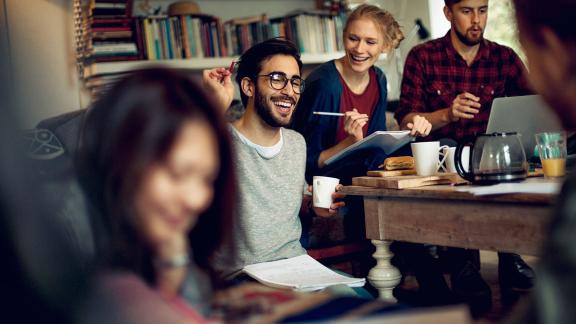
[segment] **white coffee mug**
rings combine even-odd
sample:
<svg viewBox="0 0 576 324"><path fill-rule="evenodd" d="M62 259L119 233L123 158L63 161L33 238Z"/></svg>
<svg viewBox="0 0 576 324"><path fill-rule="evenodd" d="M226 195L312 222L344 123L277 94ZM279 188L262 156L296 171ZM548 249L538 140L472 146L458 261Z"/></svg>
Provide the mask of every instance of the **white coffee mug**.
<svg viewBox="0 0 576 324"><path fill-rule="evenodd" d="M436 141L432 142L423 142L411 143L411 148L413 156L415 160L416 171L417 175L424 176L429 176L437 174L437 173L440 168L444 169L443 164L446 157L442 151L449 146L445 145L440 147L440 142ZM438 158L441 154L443 159Z"/></svg>
<svg viewBox="0 0 576 324"><path fill-rule="evenodd" d="M455 155L456 147L447 147L443 149L443 151L445 157L445 161L444 163L445 167L445 171L449 173L457 173L455 165ZM465 171L468 172L469 167L469 163L470 147L465 145L462 152L461 160Z"/></svg>
<svg viewBox="0 0 576 324"><path fill-rule="evenodd" d="M338 178L319 176L313 176L313 203L314 207L325 208L330 208L333 201L332 197L332 193L334 193L338 184L340 180Z"/></svg>

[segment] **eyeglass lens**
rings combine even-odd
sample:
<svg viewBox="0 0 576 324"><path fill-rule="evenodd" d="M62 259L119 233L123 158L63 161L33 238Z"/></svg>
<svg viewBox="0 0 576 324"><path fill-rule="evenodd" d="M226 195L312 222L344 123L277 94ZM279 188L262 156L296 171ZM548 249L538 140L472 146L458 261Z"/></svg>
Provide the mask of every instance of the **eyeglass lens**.
<svg viewBox="0 0 576 324"><path fill-rule="evenodd" d="M298 77L294 77L288 80L287 76L281 73L272 73L268 75L272 88L277 90L281 90L285 88L289 80L294 90L294 92L299 93L301 92L303 85L303 80Z"/></svg>

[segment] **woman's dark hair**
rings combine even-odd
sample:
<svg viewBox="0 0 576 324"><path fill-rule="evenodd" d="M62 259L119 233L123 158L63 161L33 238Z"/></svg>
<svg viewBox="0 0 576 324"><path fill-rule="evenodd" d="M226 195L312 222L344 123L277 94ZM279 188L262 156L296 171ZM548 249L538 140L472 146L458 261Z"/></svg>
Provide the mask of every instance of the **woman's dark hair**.
<svg viewBox="0 0 576 324"><path fill-rule="evenodd" d="M561 39L567 43L571 44L576 47L576 29L572 20L576 11L576 1L572 0L550 0L546 1L530 0L514 0L517 19L520 28L531 38L537 43L542 43L542 36L539 30L543 27L549 28Z"/></svg>
<svg viewBox="0 0 576 324"><path fill-rule="evenodd" d="M257 44L245 51L240 58L238 64L236 79L238 85L242 90L241 83L243 78L247 77L252 80L256 80L261 71L263 62L275 55L285 55L292 56L297 61L300 73L302 70L302 63L299 51L295 44L288 40L280 38L273 38ZM245 108L247 104L248 97L240 90L241 99Z"/></svg>
<svg viewBox="0 0 576 324"><path fill-rule="evenodd" d="M185 123L191 120L205 121L210 125L217 139L220 162L220 168L214 186L215 197L208 209L202 213L188 236L194 259L198 265L209 271L208 260L224 238L229 237L235 196L235 176L233 171L230 139L219 109L212 103L201 88L186 76L171 70L156 68L133 73L118 83L88 110L82 131L77 162L79 178L99 219L107 239L99 243L103 260L109 266L126 268L143 276L146 281L153 283L152 253L136 230L134 222L135 215L134 198L144 174L149 166L163 161L171 150L178 134Z"/></svg>

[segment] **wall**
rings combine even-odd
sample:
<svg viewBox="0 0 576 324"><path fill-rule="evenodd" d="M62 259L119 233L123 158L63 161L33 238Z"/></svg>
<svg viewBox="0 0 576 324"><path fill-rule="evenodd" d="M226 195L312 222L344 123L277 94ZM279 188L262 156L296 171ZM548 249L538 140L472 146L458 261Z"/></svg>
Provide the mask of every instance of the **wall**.
<svg viewBox="0 0 576 324"><path fill-rule="evenodd" d="M443 13L443 9L445 5L443 0L429 0L430 4L430 9L431 29L432 37L436 38L444 36L450 28L450 23L445 17Z"/></svg>
<svg viewBox="0 0 576 324"><path fill-rule="evenodd" d="M295 9L311 9L315 8L315 0L225 0L195 0L199 7L201 12L215 15L221 17L224 21L232 18L258 15L265 13L270 17L274 17L281 16ZM149 2L154 9L160 6L164 13L170 3L175 2L175 0L153 0ZM135 0L134 10L134 14L138 14L142 13L141 6L142 2L138 3L138 0Z"/></svg>
<svg viewBox="0 0 576 324"><path fill-rule="evenodd" d="M2 115L0 118L5 118L5 115L11 107L10 96L11 91L10 87L11 83L9 82L11 70L10 67L10 61L9 44L7 23L6 19L5 2L4 0L0 0L0 96L1 100L0 104Z"/></svg>
<svg viewBox="0 0 576 324"><path fill-rule="evenodd" d="M13 90L15 100L14 106L21 116L25 127L31 127L44 118L80 108L80 93L74 64L73 39L72 0L2 0L5 4L8 37L10 41L10 48L11 70Z"/></svg>
<svg viewBox="0 0 576 324"><path fill-rule="evenodd" d="M430 0L373 0L367 2L379 5L390 12L396 18L400 25L404 34L405 39L396 50L388 55L386 60L378 62L376 65L382 69L386 73L388 84L388 100L398 100L400 95L400 86L403 70L404 62L409 51L413 46L421 42L421 41L414 32L415 20L419 18L426 29L430 30L429 3Z"/></svg>

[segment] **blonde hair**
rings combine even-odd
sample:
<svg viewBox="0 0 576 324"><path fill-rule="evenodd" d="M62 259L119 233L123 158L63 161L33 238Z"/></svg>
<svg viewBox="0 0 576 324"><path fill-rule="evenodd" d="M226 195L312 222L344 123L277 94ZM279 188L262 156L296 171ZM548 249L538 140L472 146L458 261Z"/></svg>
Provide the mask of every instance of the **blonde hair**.
<svg viewBox="0 0 576 324"><path fill-rule="evenodd" d="M352 11L348 16L344 29L344 33L346 33L350 24L354 21L368 19L372 21L379 29L383 37L385 45L396 49L400 43L405 38L398 23L393 16L389 12L374 5L366 4L362 4Z"/></svg>

